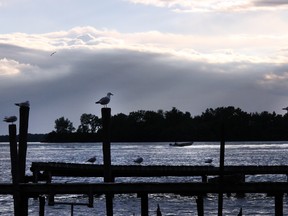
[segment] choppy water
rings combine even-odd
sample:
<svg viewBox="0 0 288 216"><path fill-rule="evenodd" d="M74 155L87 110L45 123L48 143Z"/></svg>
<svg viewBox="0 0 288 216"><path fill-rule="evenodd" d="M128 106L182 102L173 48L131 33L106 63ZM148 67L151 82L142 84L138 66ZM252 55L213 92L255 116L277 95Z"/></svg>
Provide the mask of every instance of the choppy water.
<svg viewBox="0 0 288 216"><path fill-rule="evenodd" d="M219 166L220 143L208 142L196 142L192 146L179 148L175 147L171 147L166 143L111 143L111 154L112 164L117 165L126 165L133 164L133 160L139 155L144 158L143 165L205 165L204 158L213 158L213 165ZM233 143L226 143L225 152L225 165L288 165L288 142L274 142L269 143L253 142L235 142ZM70 143L60 144L32 143L28 145L26 174L31 175L29 169L32 162L57 162L82 163L92 156L96 155L97 159L96 163L101 164L103 160L102 155L102 143ZM224 194L224 215L237 215L241 206L243 209L243 215L274 215L274 197L268 197L264 194L249 194L244 198L226 197ZM149 215L156 215L156 210L157 204L160 204L162 215L176 216L197 215L197 211L195 197L185 197L173 194L155 194L149 196ZM135 194L127 195L115 195L114 200L114 215L119 216L140 215L140 198ZM0 182L11 182L10 159L9 144L0 144ZM105 208L105 196L94 197L94 208L89 208L86 206L74 206L74 215L93 215L102 216L106 215ZM162 177L160 178L116 178L116 182L141 182L145 181L154 182L183 182L200 181L200 177ZM217 215L218 198L218 194L209 194L204 200L204 207L205 215ZM71 215L71 206L67 205L61 205L49 206L45 205L45 215L56 215L60 216ZM13 215L13 201L12 196L6 196L0 195L0 215L8 216ZM287 181L286 175L258 175L256 176L247 176L245 181ZM75 195L55 196L55 201L64 202L78 202L87 203L87 197ZM58 177L53 179L53 182L102 182L103 178L62 178ZM38 200L29 199L29 215L38 215L39 207ZM288 199L284 196L284 215L288 215L288 207L287 203Z"/></svg>

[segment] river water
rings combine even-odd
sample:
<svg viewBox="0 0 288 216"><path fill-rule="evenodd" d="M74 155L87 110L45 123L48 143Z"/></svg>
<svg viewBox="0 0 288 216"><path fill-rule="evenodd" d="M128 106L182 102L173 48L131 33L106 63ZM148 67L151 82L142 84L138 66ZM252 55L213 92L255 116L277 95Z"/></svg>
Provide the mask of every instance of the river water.
<svg viewBox="0 0 288 216"><path fill-rule="evenodd" d="M220 143L216 142L195 142L192 146L182 147L171 147L166 143L160 143L111 143L111 155L112 165L132 165L135 158L138 156L145 158L141 166L150 165L206 165L204 160L208 158L213 158L212 165L219 167ZM26 175L32 175L29 169L32 162L52 162L85 163L86 160L95 155L97 156L96 164L102 164L103 159L102 154L102 143L28 143L26 173ZM225 148L225 165L288 165L288 142L227 142ZM274 215L274 197L270 197L265 194L247 194L244 198L228 197L224 194L223 215L237 215L241 206L243 209L243 215ZM154 194L149 196L149 215L156 215L157 204L161 206L162 215L175 216L197 215L196 197L190 196L190 197L173 194ZM121 216L140 215L141 200L134 194L127 195L115 195L114 200L114 216ZM10 159L9 143L2 143L0 146L0 168L1 172L0 179L0 183L4 183L11 182ZM74 207L74 215L93 215L102 216L106 215L105 206L105 196L98 196L94 198L94 209L79 205ZM116 178L115 182L182 182L201 181L201 177L161 177L157 178ZM218 194L208 194L204 201L204 211L205 215L217 215L218 198ZM59 205L49 206L45 204L45 215L55 215L60 216L71 215L71 205ZM8 216L13 215L13 201L12 196L0 195L0 215ZM286 182L287 178L286 175L257 175L255 176L246 176L246 181L276 181ZM87 203L87 197L78 195L63 195L54 197L56 202L72 202ZM94 183L103 181L103 178L69 178L55 177L52 182L89 182ZM38 200L29 199L29 215L38 215L39 209L39 205ZM283 204L284 208L284 215L288 215L287 197L285 195Z"/></svg>

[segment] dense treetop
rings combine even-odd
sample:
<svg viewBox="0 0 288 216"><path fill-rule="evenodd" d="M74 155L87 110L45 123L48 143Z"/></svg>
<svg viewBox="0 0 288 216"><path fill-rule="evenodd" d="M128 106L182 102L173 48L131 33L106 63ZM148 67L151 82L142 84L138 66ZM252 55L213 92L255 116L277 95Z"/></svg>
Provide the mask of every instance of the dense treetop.
<svg viewBox="0 0 288 216"><path fill-rule="evenodd" d="M199 116L192 117L189 112L183 112L174 107L169 111L157 110L159 111L147 111L141 110L129 113L128 115L122 113L111 116L111 141L126 141L124 142L135 141L218 141L224 132L226 141L251 141L288 140L288 114L282 115L266 112L256 113L249 113L245 112L240 109L230 106L228 107L221 107L214 109L207 109ZM102 119L92 114L82 114L78 128L74 128L73 123L63 117L60 118L55 121L55 130L47 135L45 141L54 142L88 142L101 141L102 126Z"/></svg>

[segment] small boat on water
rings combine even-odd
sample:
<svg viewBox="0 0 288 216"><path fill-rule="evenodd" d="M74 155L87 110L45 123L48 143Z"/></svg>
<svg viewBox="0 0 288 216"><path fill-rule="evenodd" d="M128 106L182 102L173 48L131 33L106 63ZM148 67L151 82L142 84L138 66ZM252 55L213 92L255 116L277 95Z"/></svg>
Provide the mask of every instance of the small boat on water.
<svg viewBox="0 0 288 216"><path fill-rule="evenodd" d="M168 144L171 146L178 147L190 146L194 143L192 142L184 142L180 143L177 142L173 143Z"/></svg>

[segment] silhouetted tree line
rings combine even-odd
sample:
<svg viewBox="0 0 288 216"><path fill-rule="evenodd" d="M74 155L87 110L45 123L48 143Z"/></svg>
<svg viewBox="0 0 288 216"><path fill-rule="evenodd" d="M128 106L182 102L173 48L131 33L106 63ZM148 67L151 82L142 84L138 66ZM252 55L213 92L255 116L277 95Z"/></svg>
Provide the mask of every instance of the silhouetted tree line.
<svg viewBox="0 0 288 216"><path fill-rule="evenodd" d="M111 141L117 142L148 141L219 141L224 130L225 141L259 141L282 140L288 140L288 114L282 115L265 111L260 113L249 113L245 112L240 109L230 106L228 107L222 107L214 109L208 109L199 116L192 117L190 113L180 111L174 107L169 111L158 110L157 112L140 110L135 112L132 112L128 115L122 113L111 116ZM62 117L55 121L55 131L50 133L45 137L45 141L50 142L94 142L101 141L102 131L101 124L101 119L92 114L82 114L78 128L74 128L72 123L69 119Z"/></svg>

